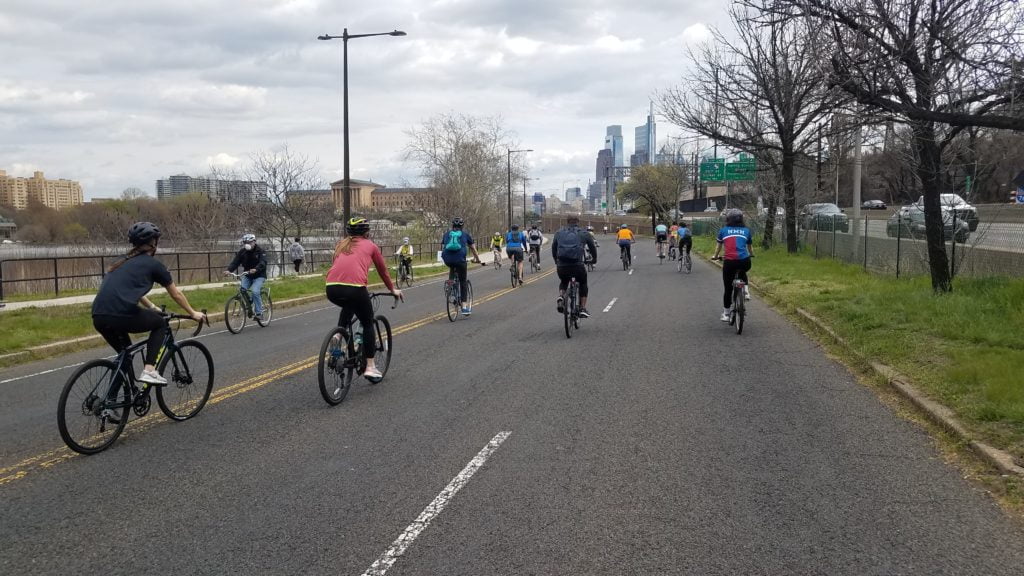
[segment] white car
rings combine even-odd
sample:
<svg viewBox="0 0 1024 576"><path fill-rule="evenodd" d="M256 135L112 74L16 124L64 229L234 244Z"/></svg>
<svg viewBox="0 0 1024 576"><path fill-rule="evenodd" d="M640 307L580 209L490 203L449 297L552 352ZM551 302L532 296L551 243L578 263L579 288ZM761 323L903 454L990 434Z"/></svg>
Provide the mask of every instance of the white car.
<svg viewBox="0 0 1024 576"><path fill-rule="evenodd" d="M961 197L957 194L940 194L940 203L944 210L951 209L955 211L957 219L967 220L970 231L975 231L979 223L979 218L976 208L968 203ZM914 205L923 210L924 202L922 194Z"/></svg>

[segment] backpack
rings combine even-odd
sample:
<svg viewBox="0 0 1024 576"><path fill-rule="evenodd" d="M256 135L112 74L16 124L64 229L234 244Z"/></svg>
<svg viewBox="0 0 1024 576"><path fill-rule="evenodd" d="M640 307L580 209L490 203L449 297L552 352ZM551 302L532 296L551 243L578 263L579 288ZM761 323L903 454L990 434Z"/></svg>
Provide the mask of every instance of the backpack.
<svg viewBox="0 0 1024 576"><path fill-rule="evenodd" d="M444 245L444 250L450 252L457 252L461 251L463 247L462 240L463 232L460 230L451 230L449 233L449 237L448 242Z"/></svg>
<svg viewBox="0 0 1024 576"><path fill-rule="evenodd" d="M531 229L529 233L529 237L531 241L540 241L540 240L542 236L540 231L535 229Z"/></svg>
<svg viewBox="0 0 1024 576"><path fill-rule="evenodd" d="M555 239L557 243L557 252L556 257L559 262L572 263L583 261L583 243L580 232L578 228L566 228L559 231Z"/></svg>

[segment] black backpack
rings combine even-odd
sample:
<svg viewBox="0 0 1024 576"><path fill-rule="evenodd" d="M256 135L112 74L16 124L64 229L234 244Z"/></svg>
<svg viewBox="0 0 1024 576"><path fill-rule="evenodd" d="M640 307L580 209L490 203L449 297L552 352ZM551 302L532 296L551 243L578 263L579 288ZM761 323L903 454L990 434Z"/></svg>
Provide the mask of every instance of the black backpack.
<svg viewBox="0 0 1024 576"><path fill-rule="evenodd" d="M556 234L555 241L557 244L557 261L565 263L572 263L583 262L584 256L584 243L581 232L579 228L563 228Z"/></svg>

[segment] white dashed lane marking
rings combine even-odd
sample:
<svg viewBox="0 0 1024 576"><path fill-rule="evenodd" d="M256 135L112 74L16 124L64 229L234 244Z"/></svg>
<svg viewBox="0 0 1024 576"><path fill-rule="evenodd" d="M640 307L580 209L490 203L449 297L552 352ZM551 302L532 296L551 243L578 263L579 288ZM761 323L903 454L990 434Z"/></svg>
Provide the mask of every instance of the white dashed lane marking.
<svg viewBox="0 0 1024 576"><path fill-rule="evenodd" d="M612 299L609 303L602 311L606 313L609 312L613 305L617 302L618 298L617 297Z"/></svg>

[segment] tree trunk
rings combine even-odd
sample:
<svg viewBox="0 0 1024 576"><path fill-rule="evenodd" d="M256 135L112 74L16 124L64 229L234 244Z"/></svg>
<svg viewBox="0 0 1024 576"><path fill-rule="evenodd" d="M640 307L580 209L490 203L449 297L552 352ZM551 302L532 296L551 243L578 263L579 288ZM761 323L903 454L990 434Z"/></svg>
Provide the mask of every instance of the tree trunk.
<svg viewBox="0 0 1024 576"><path fill-rule="evenodd" d="M936 139L934 127L931 123L913 123L914 145L918 158L917 172L922 184L927 246L933 290L938 293L952 292L952 286L948 259L945 247L943 218L940 195L942 187L941 162L941 150Z"/></svg>
<svg viewBox="0 0 1024 576"><path fill-rule="evenodd" d="M787 252L795 254L798 250L798 241L796 215L796 186L794 173L795 165L795 153L790 148L785 148L782 157L783 202L786 210L785 220L786 230Z"/></svg>
<svg viewBox="0 0 1024 576"><path fill-rule="evenodd" d="M773 245L774 241L775 214L777 205L775 195L770 195L767 206L767 210L765 222L765 227L762 239L762 246L764 249L768 249Z"/></svg>

